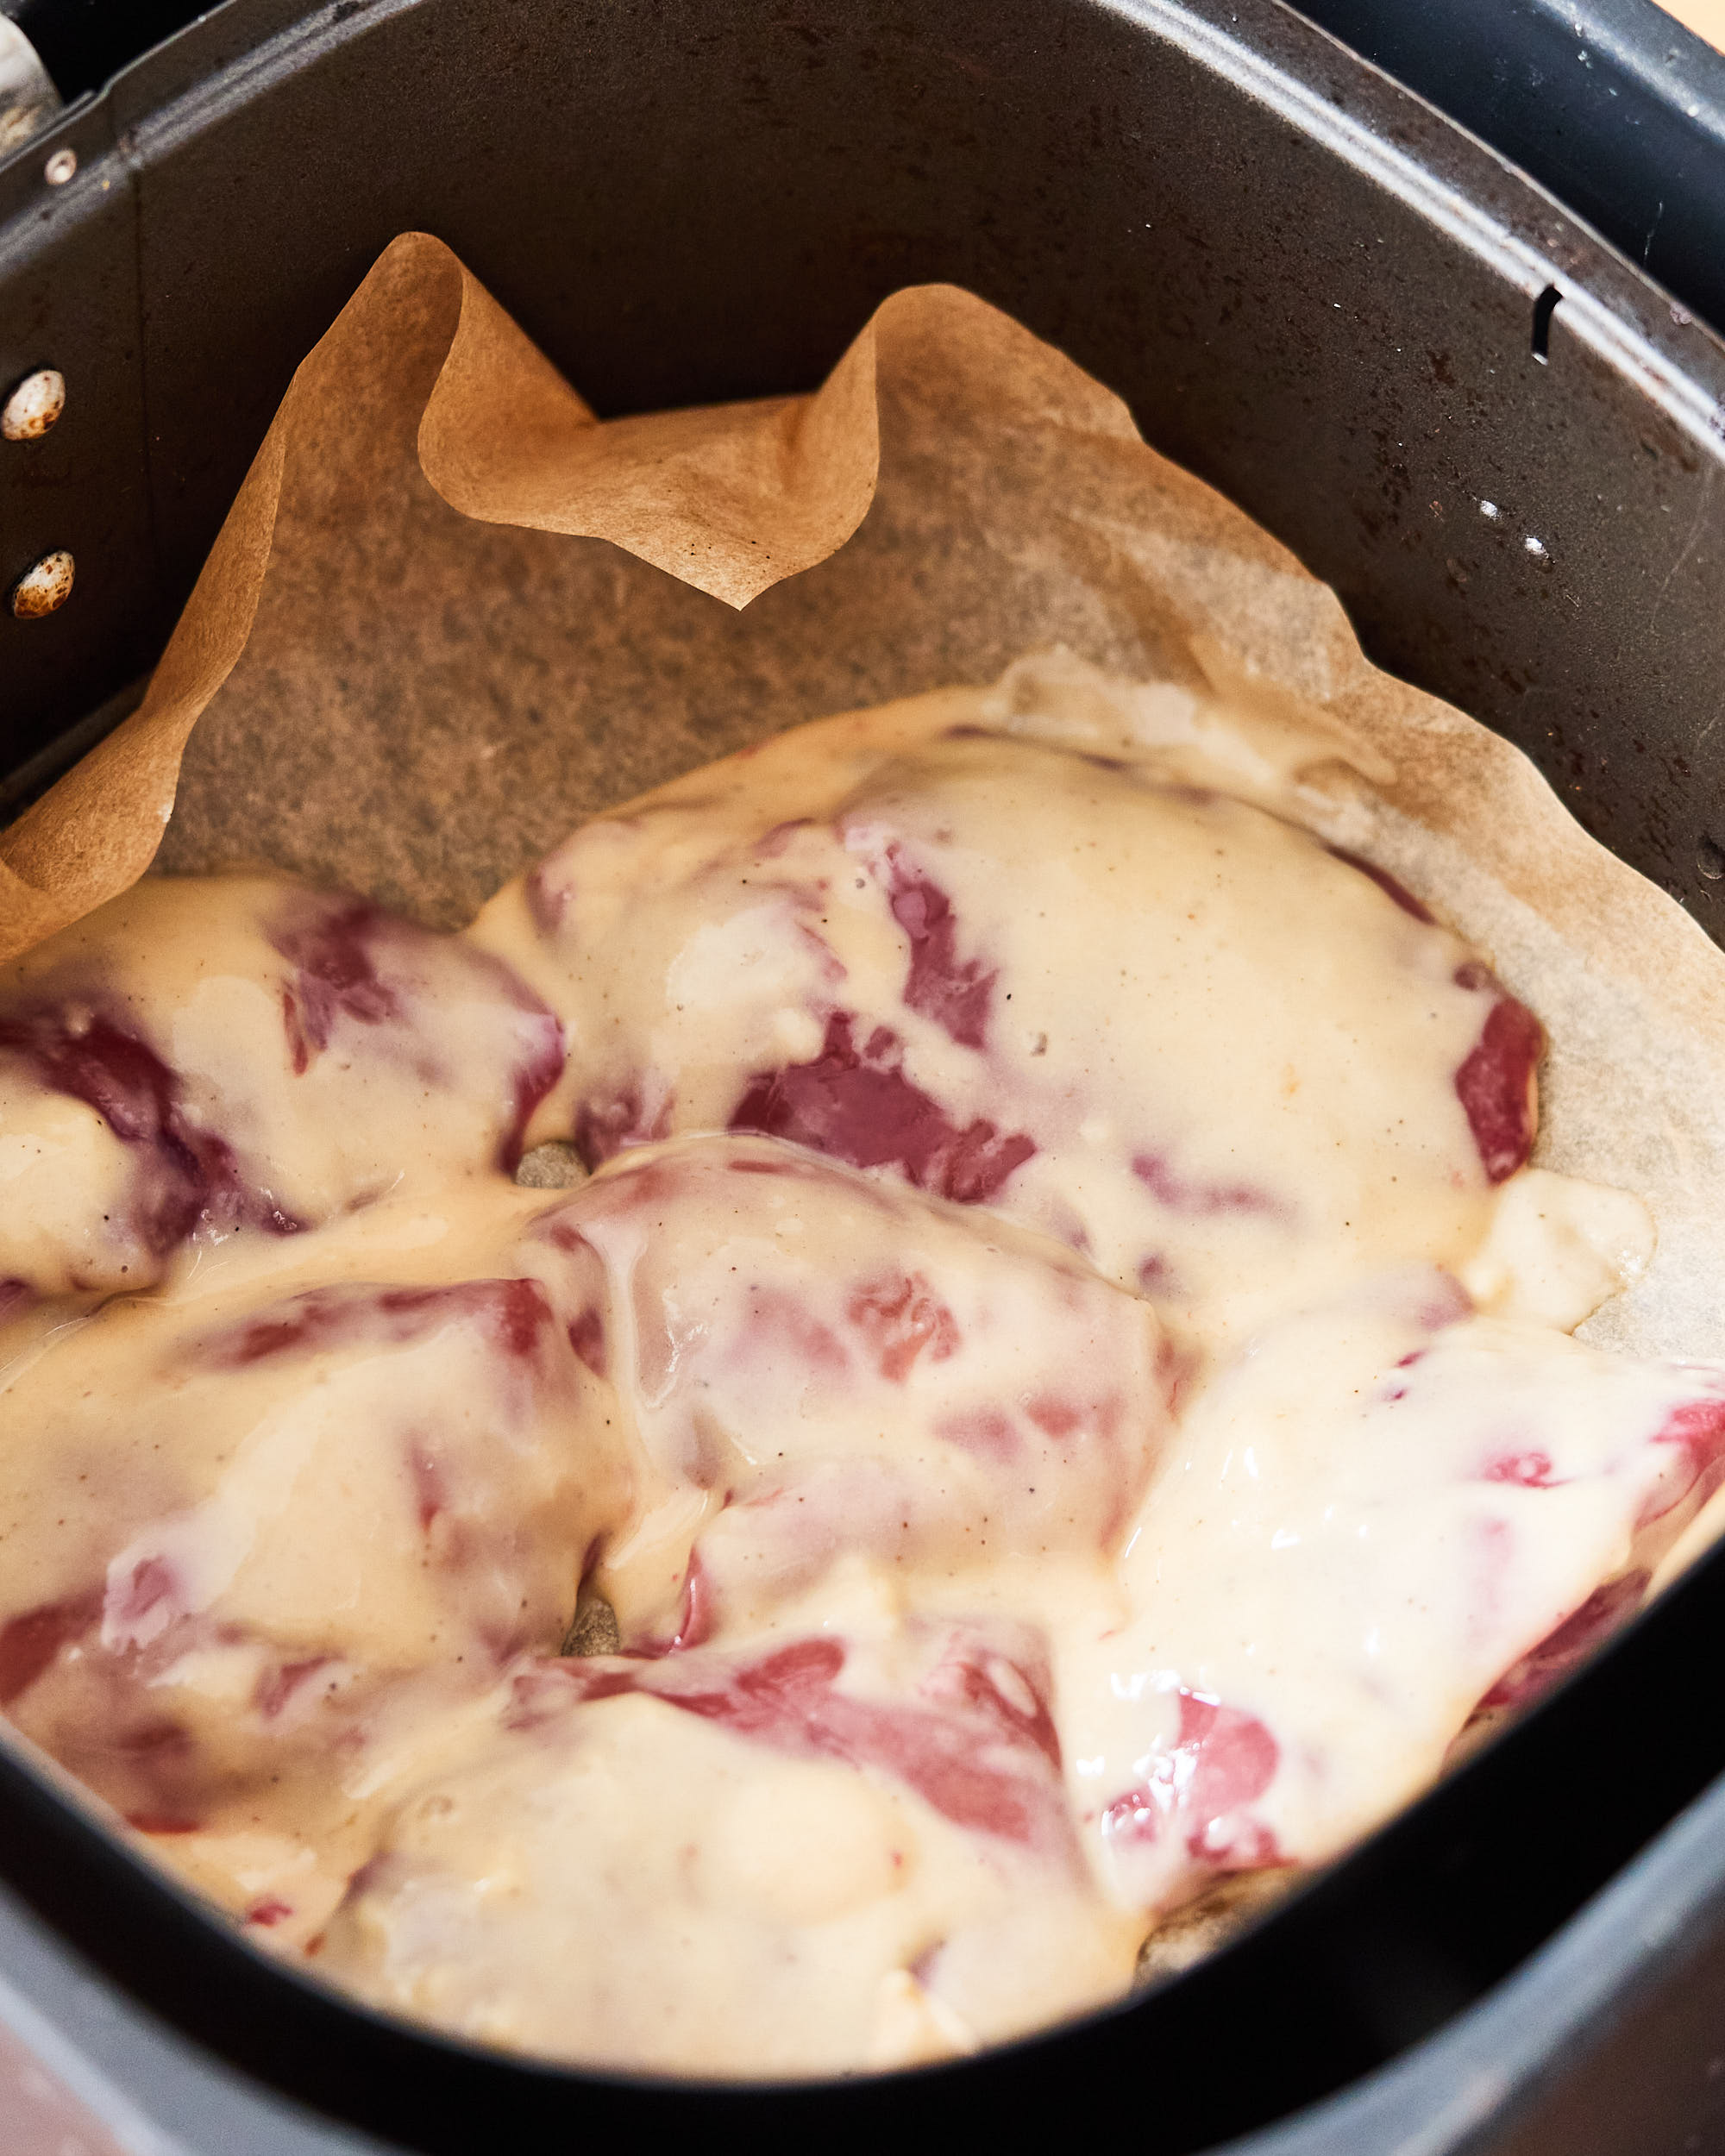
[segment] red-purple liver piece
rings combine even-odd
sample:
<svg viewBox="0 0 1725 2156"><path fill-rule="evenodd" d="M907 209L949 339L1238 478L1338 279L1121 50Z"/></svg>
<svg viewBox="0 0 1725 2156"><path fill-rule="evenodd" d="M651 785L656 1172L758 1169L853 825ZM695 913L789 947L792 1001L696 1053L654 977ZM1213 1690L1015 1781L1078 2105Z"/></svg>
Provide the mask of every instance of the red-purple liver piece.
<svg viewBox="0 0 1725 2156"><path fill-rule="evenodd" d="M1458 1267L1484 1234L1492 1190L1526 1163L1535 1131L1539 1024L1397 876L1239 798L1160 779L1153 757L1138 764L969 724L890 751L869 769L863 728L811 740L800 768L784 743L756 820L741 789L687 787L578 833L518 889L502 894L473 933L511 959L568 1020L583 1053L541 1135L571 1134L590 1166L641 1144L721 1127L769 1135L958 1203L988 1207L1051 1234L1206 1338L1251 1324L1296 1285L1314 1294L1403 1257Z"/></svg>
<svg viewBox="0 0 1725 2156"><path fill-rule="evenodd" d="M135 1288L158 1283L183 1244L247 1230L287 1236L397 1188L514 1168L528 1120L562 1071L561 1025L500 962L457 938L433 935L351 894L255 877L148 881L0 973L0 1080L14 1098L9 1118L28 1136L34 1100L63 1150L65 1101L87 1107L78 1172L67 1169L22 1200L41 1216L0 1250L0 1266L38 1294Z"/></svg>
<svg viewBox="0 0 1725 2156"><path fill-rule="evenodd" d="M901 847L888 848L890 904L893 915L910 942L910 962L903 994L907 1007L937 1021L957 1044L981 1050L985 1043L996 975L979 957L959 958L957 949L958 924L950 898L927 874L909 863Z"/></svg>
<svg viewBox="0 0 1725 2156"><path fill-rule="evenodd" d="M718 1500L694 1546L707 1620L724 1630L803 1592L846 1552L914 1574L1017 1551L1070 1549L1102 1554L1124 1527L1168 1430L1174 1360L1154 1313L1057 1246L768 1138L687 1139L623 1159L542 1217L530 1239L538 1269L586 1364L605 1370L659 1472ZM697 1615L687 1600L668 1601L630 1645L688 1639Z"/></svg>
<svg viewBox="0 0 1725 2156"><path fill-rule="evenodd" d="M1177 1905L1216 1871L1327 1861L1435 1771L1468 1720L1525 1707L1585 1661L1640 1605L1659 1561L1725 1476L1725 1369L1608 1355L1543 1326L1446 1310L1431 1277L1408 1273L1268 1330L1205 1394L1182 1426L1182 1471L1145 1510L1122 1570L1134 1614L1099 1645L1095 1674L1062 1693L1070 1745L1095 1764L1096 1845L1123 1899L1151 1910Z"/></svg>
<svg viewBox="0 0 1725 2156"><path fill-rule="evenodd" d="M56 1514L77 1583L34 1604L0 1597L0 1702L13 1720L142 1831L160 1835L326 1809L341 1796L340 1763L353 1767L408 1697L425 1694L421 1714L486 1685L524 1650L555 1650L592 1551L624 1515L629 1481L592 1378L539 1280L509 1275L430 1282L334 1284L276 1299L253 1290L151 1313L144 1332L122 1302L110 1305L77 1335L78 1398L29 1486L34 1512Z"/></svg>
<svg viewBox="0 0 1725 2156"><path fill-rule="evenodd" d="M494 1164L513 1170L527 1123L563 1071L564 1048L557 1019L505 964L457 938L436 936L361 898L293 887L273 912L265 930L270 943L293 969L284 987L284 1024L294 1071L304 1075L314 1059L334 1050L352 1060L367 1054L411 1070L435 1091L479 1094L498 1120Z"/></svg>
<svg viewBox="0 0 1725 2156"><path fill-rule="evenodd" d="M1455 984L1490 998L1478 1041L1457 1070L1455 1084L1490 1182L1501 1184L1527 1163L1537 1131L1536 1073L1544 1048L1544 1030L1532 1012L1505 992L1485 968L1472 962L1458 969Z"/></svg>
<svg viewBox="0 0 1725 2156"><path fill-rule="evenodd" d="M643 1692L790 1758L834 1759L895 1778L960 1827L1058 1857L1072 1852L1075 1833L1062 1789L1060 1745L1049 1705L1050 1676L1042 1643L1025 1626L926 1626L921 1670L900 1696L880 1697L849 1689L844 1679L850 1649L831 1633L750 1651L702 1648L650 1661L606 1658L530 1669L517 1679L511 1726L524 1729L580 1702L599 1702L629 1691Z"/></svg>
<svg viewBox="0 0 1725 2156"><path fill-rule="evenodd" d="M933 1097L906 1077L900 1042L887 1027L874 1027L860 1048L854 1038L857 1021L848 1013L831 1015L820 1055L810 1062L752 1075L730 1119L731 1130L781 1138L862 1169L895 1168L913 1187L963 1204L985 1204L997 1199L1012 1175L1038 1150L1032 1138L1022 1131L1001 1132L990 1119L977 1117L959 1128Z"/></svg>
<svg viewBox="0 0 1725 2156"><path fill-rule="evenodd" d="M246 1186L227 1142L187 1116L178 1077L154 1050L123 1021L80 999L61 1002L0 1004L0 1056L22 1069L45 1092L62 1094L90 1106L134 1156L129 1188L123 1200L129 1218L113 1238L122 1242L129 1226L138 1262L129 1285L144 1286L158 1275L149 1261L160 1261L204 1224L220 1233L249 1224L281 1235L294 1232L304 1224L281 1209L267 1191Z"/></svg>
<svg viewBox="0 0 1725 2156"><path fill-rule="evenodd" d="M1274 1779L1281 1752L1271 1732L1258 1717L1183 1686L1177 1689L1178 1729L1172 1743L1154 1752L1148 1773L1141 1783L1103 1808L1101 1826L1106 1840L1115 1845L1151 1844L1176 1839L1195 1865L1216 1872L1262 1869L1284 1864L1273 1832L1251 1808Z"/></svg>

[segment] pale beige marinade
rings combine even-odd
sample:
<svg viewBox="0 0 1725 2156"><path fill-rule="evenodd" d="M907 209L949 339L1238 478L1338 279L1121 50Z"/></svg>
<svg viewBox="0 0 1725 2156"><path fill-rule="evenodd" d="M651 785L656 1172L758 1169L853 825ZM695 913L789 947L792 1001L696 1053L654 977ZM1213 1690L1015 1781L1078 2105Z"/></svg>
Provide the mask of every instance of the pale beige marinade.
<svg viewBox="0 0 1725 2156"><path fill-rule="evenodd" d="M254 1932L378 2000L483 2040L575 2059L744 2076L872 2069L971 2048L1119 1995L1147 1933L1221 1881L1322 1863L1427 1781L1473 1718L1527 1696L1636 1602L1725 1457L1725 1374L1584 1349L1565 1333L1646 1266L1652 1230L1636 1199L1531 1166L1538 1029L1478 955L1394 882L1311 835L1295 777L1325 746L1189 687L1120 692L1070 667L803 729L586 826L453 940L383 920L309 943L280 924L322 899L263 882L158 885L42 946L0 981L6 1232L12 1288L0 1340L0 1682L10 1714ZM560 1194L513 1184L514 1150L547 1140L574 1149L592 1177ZM561 1654L583 1594L615 1613L607 1652ZM136 1286L105 1255L138 1248L153 1269Z"/></svg>

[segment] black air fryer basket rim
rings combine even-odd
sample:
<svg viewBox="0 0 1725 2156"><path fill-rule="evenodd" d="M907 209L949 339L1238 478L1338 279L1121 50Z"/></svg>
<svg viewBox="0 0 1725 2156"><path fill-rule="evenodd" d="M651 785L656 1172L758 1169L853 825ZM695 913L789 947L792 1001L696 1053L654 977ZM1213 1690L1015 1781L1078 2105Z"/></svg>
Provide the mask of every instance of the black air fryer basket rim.
<svg viewBox="0 0 1725 2156"><path fill-rule="evenodd" d="M1303 12L1518 164L1694 311L1725 329L1725 54L1649 0L1443 0L1440 5L1396 0L1302 0Z"/></svg>
<svg viewBox="0 0 1725 2156"><path fill-rule="evenodd" d="M1257 1969L1260 2004L1322 1995L1313 1972L1361 1933L1366 1903L1407 1890L1408 1852L1450 1858L1466 1843L1469 1806L1508 1821L1546 1788L1553 1757L1578 1765L1596 1744L1601 1700L1633 1714L1725 1620L1725 1578L1716 1563L1696 1573L1598 1665L1255 1936L1151 2000L970 2065L847 2090L840 2126L825 2091L701 2092L570 2077L484 2058L382 2021L279 1974L85 1824L9 1758L0 1762L0 1811L9 1829L0 1862L16 1890L103 1966L185 2028L274 2084L380 2132L402 2131L423 2147L471 2147L485 2122L505 2115L522 2150L560 2142L577 2109L584 2124L699 2131L724 2118L761 2138L878 2136L909 2122L1007 2134L1044 2118L1050 2085L1106 2085L1127 2054L1169 2039L1200 2044ZM1557 279L1565 330L1635 385L1712 470L1721 460L1717 421L1725 357L1715 341L1676 319L1668 302L1495 160L1275 3L1139 4L1063 11L1122 22L1233 83L1496 269L1533 309ZM1367 2118L1408 2126L1412 2101L1435 2149L1460 2152L1500 2126L1585 2027L1596 2030L1654 1977L1645 1959L1603 1958L1599 1945L1630 1912L1674 1937L1711 1909L1719 1885L1701 1858L1725 1839L1725 1795L1715 1792L1492 1997L1465 2011L1471 1977L1460 1978L1448 2028L1310 2121L1264 2135L1260 2148L1377 2147ZM41 161L57 143L72 141L89 171L141 191L147 217L153 160L399 16L430 11L434 0L374 0L302 17L286 0L235 0L141 63L0 174L0 207L18 212L11 234L0 232L0 276L13 238L39 215ZM1446 2078L1483 2054L1519 2061L1515 2089L1476 2073L1459 2098ZM1697 1754L1672 1780L1655 1827L1705 1783ZM1305 2102L1347 2078L1320 2063L1295 2098ZM1590 2002L1574 1985L1578 1970L1599 1977ZM1568 1916L1579 1893L1550 1915L1545 1932ZM1197 2148L1190 2133L1160 2145Z"/></svg>
<svg viewBox="0 0 1725 2156"><path fill-rule="evenodd" d="M1521 166L1615 248L1716 328L1725 329L1725 53L1651 0L1446 0L1442 6L1406 4L1406 0L1303 0L1299 11ZM122 67L200 16L196 0L141 0L122 12L100 0L3 0L0 11L17 21L67 103L87 97Z"/></svg>

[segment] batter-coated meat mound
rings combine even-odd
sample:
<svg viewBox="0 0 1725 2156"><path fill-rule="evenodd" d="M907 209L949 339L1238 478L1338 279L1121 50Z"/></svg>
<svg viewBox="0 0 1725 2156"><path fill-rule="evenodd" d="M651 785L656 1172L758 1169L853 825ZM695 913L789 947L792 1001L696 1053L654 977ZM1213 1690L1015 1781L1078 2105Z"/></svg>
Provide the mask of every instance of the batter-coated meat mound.
<svg viewBox="0 0 1725 2156"><path fill-rule="evenodd" d="M465 937L435 937L348 894L259 876L149 881L0 974L0 1706L256 1939L373 1999L480 2040L561 2059L706 2075L807 2075L891 2067L995 2042L1124 1992L1147 1935L1231 1878L1289 1877L1344 1850L1431 1780L1452 1749L1560 1677L1640 1603L1654 1569L1725 1474L1725 1370L1603 1355L1566 1334L1644 1261L1652 1229L1637 1201L1534 1168L1541 1026L1476 952L1389 874L1314 837L1226 711L1181 741L1111 735L1094 683L1077 706L955 692L802 730L590 824L496 899Z"/></svg>

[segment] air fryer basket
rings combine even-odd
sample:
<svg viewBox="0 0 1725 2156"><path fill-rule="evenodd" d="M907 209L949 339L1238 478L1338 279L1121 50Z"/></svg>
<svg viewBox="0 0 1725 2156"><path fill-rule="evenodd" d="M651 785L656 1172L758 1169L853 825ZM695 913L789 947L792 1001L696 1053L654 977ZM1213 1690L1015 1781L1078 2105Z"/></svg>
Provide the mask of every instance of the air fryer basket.
<svg viewBox="0 0 1725 2156"><path fill-rule="evenodd" d="M57 366L72 387L66 417L41 443L0 447L0 579L63 546L78 562L72 599L45 620L0 619L0 766L22 791L111 719L160 646L292 369L394 233L421 227L447 240L604 412L812 385L881 296L905 282L948 279L1010 310L1127 397L1149 439L1230 494L1339 589L1372 655L1523 745L1591 830L1719 931L1725 924L1725 730L1716 730L1725 675L1725 347L1491 154L1272 0L228 0L0 169L0 379ZM833 2089L718 2090L577 2075L470 2051L368 2015L271 1964L145 1869L21 1764L0 1756L0 1974L71 2021L89 2059L200 2153L350 2148L185 2046L183 2036L298 2102L412 2149L540 2151L617 2130L874 2146L914 2128L1028 2147L1118 2117L1145 2152L1195 2152L1247 2134L1254 2156L1389 2150L1675 2153L1709 2114L1711 2029L1725 2009L1725 1722L1695 1702L1725 1642L1725 1562L1704 1564L1593 1667L1365 1847L1212 1962L1133 2004L975 2061ZM48 160L71 148L76 173L51 185Z"/></svg>
<svg viewBox="0 0 1725 2156"><path fill-rule="evenodd" d="M1541 183L1703 318L1725 328L1725 55L1686 30L1653 0L1443 0L1443 5L1410 5L1404 0L1301 0L1303 12L1488 141Z"/></svg>

